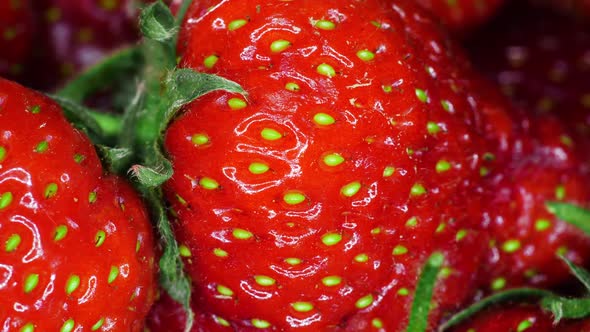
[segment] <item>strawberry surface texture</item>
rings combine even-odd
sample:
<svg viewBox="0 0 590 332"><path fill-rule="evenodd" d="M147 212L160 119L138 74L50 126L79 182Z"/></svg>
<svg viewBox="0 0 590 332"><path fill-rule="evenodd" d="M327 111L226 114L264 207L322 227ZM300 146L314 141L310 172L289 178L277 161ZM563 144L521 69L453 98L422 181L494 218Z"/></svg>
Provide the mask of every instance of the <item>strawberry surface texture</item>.
<svg viewBox="0 0 590 332"><path fill-rule="evenodd" d="M220 75L243 85L248 97L217 92L195 101L169 128L164 142L176 172L164 188L175 215L175 228L194 287L194 306L204 326L215 326L214 330L329 331L405 330L418 276L427 258L434 252L442 253L444 265L434 296L436 306L431 317L432 327L442 314L457 309L475 290L479 265L488 248L487 235L480 231L482 169L489 163L484 114L478 111L477 104L496 105L494 99L480 99L475 77L461 53L415 1L366 1L221 1L194 1L179 38L180 66ZM505 110L496 107L497 116Z"/></svg>
<svg viewBox="0 0 590 332"><path fill-rule="evenodd" d="M44 96L2 79L0 85L0 271L0 331L142 331L145 317L154 299L156 289L155 278L154 245L148 216L141 200L121 178L106 174L94 149L87 137L67 122L59 106Z"/></svg>

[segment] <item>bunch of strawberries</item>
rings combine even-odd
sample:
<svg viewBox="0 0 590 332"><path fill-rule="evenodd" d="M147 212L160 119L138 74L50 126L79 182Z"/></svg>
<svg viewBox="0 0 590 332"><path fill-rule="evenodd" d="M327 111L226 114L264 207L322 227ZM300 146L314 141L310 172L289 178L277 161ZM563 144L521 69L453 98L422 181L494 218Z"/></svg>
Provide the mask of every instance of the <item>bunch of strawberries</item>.
<svg viewBox="0 0 590 332"><path fill-rule="evenodd" d="M157 332L277 331L498 332L590 331L590 140L590 24L589 0L198 0L150 1L114 0L0 0L0 332L144 331Z"/></svg>

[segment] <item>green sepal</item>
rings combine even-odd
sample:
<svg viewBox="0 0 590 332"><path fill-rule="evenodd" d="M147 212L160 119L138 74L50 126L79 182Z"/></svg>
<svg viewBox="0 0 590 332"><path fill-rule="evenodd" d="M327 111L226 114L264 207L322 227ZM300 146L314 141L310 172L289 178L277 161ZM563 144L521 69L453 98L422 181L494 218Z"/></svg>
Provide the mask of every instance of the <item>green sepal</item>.
<svg viewBox="0 0 590 332"><path fill-rule="evenodd" d="M205 95L214 91L223 91L240 94L246 97L246 93L240 85L234 82L219 76L203 73L196 72L190 69L178 69L170 74L166 82L168 97L170 101L168 114L167 118L172 118L175 112L183 106Z"/></svg>
<svg viewBox="0 0 590 332"><path fill-rule="evenodd" d="M161 159L161 165L155 168L151 167L147 167L140 165L136 165L131 168L132 175L138 179L136 180L143 185L149 188L154 188L162 185L173 176L173 169L171 163L165 159Z"/></svg>
<svg viewBox="0 0 590 332"><path fill-rule="evenodd" d="M541 306L544 310L552 313L554 317L554 324L558 324L563 319L581 319L590 316L590 298L571 299L557 296L547 297L542 299Z"/></svg>
<svg viewBox="0 0 590 332"><path fill-rule="evenodd" d="M586 288L590 293L590 272L583 268L574 264L574 263L565 257L560 255L559 257L566 263L572 273Z"/></svg>
<svg viewBox="0 0 590 332"><path fill-rule="evenodd" d="M128 158L132 153L129 149L121 148L112 148L107 146L101 145L95 145L96 149L103 163L109 172L113 174L121 174L118 169L112 167L120 163L122 159Z"/></svg>
<svg viewBox="0 0 590 332"><path fill-rule="evenodd" d="M157 1L145 7L140 16L140 29L145 37L149 39L161 42L172 41L178 33L179 28L177 23L169 8L162 1Z"/></svg>
<svg viewBox="0 0 590 332"><path fill-rule="evenodd" d="M92 114L94 111L74 101L55 95L47 95L60 105L63 111L64 115L73 126L85 132L90 137L94 144L107 144L109 140L100 124Z"/></svg>
<svg viewBox="0 0 590 332"><path fill-rule="evenodd" d="M415 292L413 303L406 332L426 332L428 325L428 319L434 290L439 273L444 263L444 257L442 253L436 252L431 255L422 269Z"/></svg>
<svg viewBox="0 0 590 332"><path fill-rule="evenodd" d="M578 206L572 204L560 202L547 202L546 206L548 210L560 219L576 227L582 231L587 235L590 236L590 210L588 210Z"/></svg>

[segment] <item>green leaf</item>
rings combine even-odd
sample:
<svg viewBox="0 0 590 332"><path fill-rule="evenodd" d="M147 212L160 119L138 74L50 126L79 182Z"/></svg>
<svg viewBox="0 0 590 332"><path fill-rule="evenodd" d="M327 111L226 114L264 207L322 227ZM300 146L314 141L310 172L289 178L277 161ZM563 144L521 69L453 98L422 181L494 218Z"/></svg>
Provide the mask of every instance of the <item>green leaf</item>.
<svg viewBox="0 0 590 332"><path fill-rule="evenodd" d="M147 6L142 12L140 16L140 28L144 36L149 39L161 42L164 42L174 40L178 32L178 26L169 8L161 1L157 1Z"/></svg>
<svg viewBox="0 0 590 332"><path fill-rule="evenodd" d="M556 296L552 292L540 289L526 288L519 288L496 293L490 296L485 298L454 315L439 327L438 331L443 332L464 322L483 310L492 306L508 302L529 301L536 301L545 297L552 297Z"/></svg>
<svg viewBox="0 0 590 332"><path fill-rule="evenodd" d="M543 298L540 304L544 310L549 311L554 315L554 324L559 323L563 319L581 319L590 316L590 298L570 299L556 296Z"/></svg>
<svg viewBox="0 0 590 332"><path fill-rule="evenodd" d="M113 148L102 145L97 145L96 148L100 156L103 161L103 163L110 173L123 175L119 170L112 167L118 165L120 160L128 158L132 153L129 149L121 148Z"/></svg>
<svg viewBox="0 0 590 332"><path fill-rule="evenodd" d="M408 325L406 331L407 332L425 332L428 326L428 318L431 306L432 298L438 275L444 263L444 257L442 253L434 252L429 258L422 271L416 288Z"/></svg>
<svg viewBox="0 0 590 332"><path fill-rule="evenodd" d="M61 97L69 99L76 102L81 103L95 92L111 87L122 81L128 84L128 80L133 78L139 73L143 66L143 58L140 46L132 46L115 52L97 64L84 71L71 81L56 94Z"/></svg>
<svg viewBox="0 0 590 332"><path fill-rule="evenodd" d="M239 84L216 75L195 72L194 70L188 69L177 69L169 76L166 84L170 101L169 109L171 113L192 101L214 91L226 91L232 93L237 93L246 96L245 92Z"/></svg>
<svg viewBox="0 0 590 332"><path fill-rule="evenodd" d="M565 257L560 255L559 257L567 264L570 270L579 281L585 286L588 291L590 291L590 272L589 272L585 269L576 265Z"/></svg>
<svg viewBox="0 0 590 332"><path fill-rule="evenodd" d="M549 211L555 215L560 219L578 228L582 231L587 235L590 236L590 210L588 210L572 204L560 202L547 202L546 206Z"/></svg>
<svg viewBox="0 0 590 332"><path fill-rule="evenodd" d="M165 182L172 177L173 171L171 163L165 159L161 159L162 165L156 168L141 166L143 165L136 165L131 168L132 173L143 186L150 188L154 188L160 186Z"/></svg>
<svg viewBox="0 0 590 332"><path fill-rule="evenodd" d="M78 103L62 97L54 95L47 95L61 106L65 116L75 127L84 131L88 134L95 144L103 144L106 140L105 133L100 125L92 115L93 111L86 107Z"/></svg>

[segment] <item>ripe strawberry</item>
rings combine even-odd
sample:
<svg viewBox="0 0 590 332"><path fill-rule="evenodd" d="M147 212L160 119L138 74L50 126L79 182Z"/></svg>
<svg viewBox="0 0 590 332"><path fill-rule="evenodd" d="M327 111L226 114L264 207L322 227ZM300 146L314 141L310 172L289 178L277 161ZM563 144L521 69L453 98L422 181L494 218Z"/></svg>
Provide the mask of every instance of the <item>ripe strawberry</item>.
<svg viewBox="0 0 590 332"><path fill-rule="evenodd" d="M135 1L129 0L115 0L111 1L97 0L35 0L35 10L40 26L36 41L40 46L35 48L35 61L29 65L36 67L35 75L31 80L30 84L38 88L47 89L52 89L83 69L93 65L113 50L127 44L133 43L139 38L136 20L138 12Z"/></svg>
<svg viewBox="0 0 590 332"><path fill-rule="evenodd" d="M590 114L582 102L585 82L589 83L587 75L572 68L582 65L590 37L580 29L578 23L572 23L558 16L517 4L472 43L473 58L483 70L496 80L518 108L513 114L515 127L504 130L504 145L509 147L508 154L498 152L498 168L488 178L490 189L485 225L491 230L493 239L488 266L491 272L485 274L485 284L493 289L529 284L549 286L557 284L568 278L567 271L555 256L556 251L565 255L579 264L590 264L590 240L579 231L554 217L546 208L546 201L562 200L584 206L590 202L590 193L583 184L588 182L587 133L585 118Z"/></svg>
<svg viewBox="0 0 590 332"><path fill-rule="evenodd" d="M153 301L155 289L155 273L153 240L147 214L141 201L128 185L119 178L105 174L94 148L82 133L73 129L63 116L59 107L48 98L5 80L0 80L0 249L0 324L4 331L142 331L144 319Z"/></svg>
<svg viewBox="0 0 590 332"><path fill-rule="evenodd" d="M480 0L476 1L472 0L418 0L417 2L434 13L444 24L454 31L461 32L465 32L483 23L492 17L501 6L505 0Z"/></svg>
<svg viewBox="0 0 590 332"><path fill-rule="evenodd" d="M33 25L32 11L29 0L7 0L0 2L0 76L5 76L16 77L23 73L23 65L30 51Z"/></svg>
<svg viewBox="0 0 590 332"><path fill-rule="evenodd" d="M470 321L451 331L454 332L470 332L474 331L481 332L496 332L500 331L521 332L580 332L590 331L590 320L582 321L564 321L554 327L552 318L548 314L543 312L538 308L530 306L518 306L514 305L507 308L497 308L479 314Z"/></svg>
<svg viewBox="0 0 590 332"><path fill-rule="evenodd" d="M480 204L476 190L487 149L481 139L472 103L479 95L469 87L462 56L413 1L399 0L389 7L377 0L305 2L305 6L289 1L258 1L195 1L180 37L181 66L221 75L241 84L249 94L248 99L226 93L214 93L195 102L168 128L165 143L176 173L165 189L177 219L176 230L194 286L195 307L210 321L242 331L261 329L314 331L334 329L357 330L368 315L372 324L390 324L390 331L401 331L407 322L410 301L422 264L433 251L442 251L446 261L436 298L439 313L456 307L470 295L477 275L478 262L488 241L472 227L479 223Z"/></svg>

